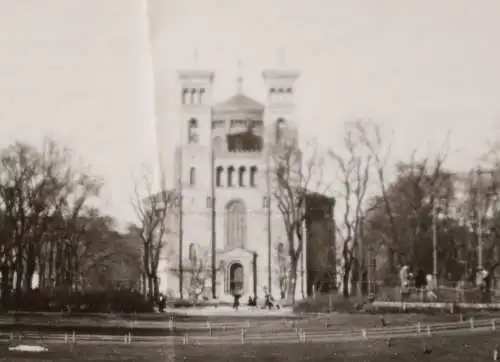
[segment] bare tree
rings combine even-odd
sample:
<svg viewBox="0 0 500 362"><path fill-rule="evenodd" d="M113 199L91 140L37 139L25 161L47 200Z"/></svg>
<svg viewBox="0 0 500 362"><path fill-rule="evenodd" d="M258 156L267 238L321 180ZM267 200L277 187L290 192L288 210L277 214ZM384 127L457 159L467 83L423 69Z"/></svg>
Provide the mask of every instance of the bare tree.
<svg viewBox="0 0 500 362"><path fill-rule="evenodd" d="M367 148L372 158L372 166L375 170L376 179L380 190L380 196L376 197L370 208L375 209L380 206L384 207L385 214L389 221L389 232L376 230L379 238L389 250L390 255L389 262L389 269L393 269L392 261L393 261L392 255L394 252L395 245L397 245L400 239L394 213L389 199L388 182L386 174L389 158L392 153L392 137L395 133L391 132L391 139L388 140L384 139L382 129L378 123L366 120L362 120L355 123L355 127L359 134L363 146ZM381 248L379 243L373 250ZM372 226L369 222L367 226L373 230ZM371 213L368 210L367 214Z"/></svg>
<svg viewBox="0 0 500 362"><path fill-rule="evenodd" d="M272 185L272 196L276 203L285 229L290 268L287 285L287 298L292 304L295 299L296 283L299 261L303 252L305 236L306 202L307 196L310 190L318 190L322 185L323 177L323 159L318 152L318 147L309 147L313 154L304 162L301 151L294 142L281 142L272 148L270 160L270 166Z"/></svg>
<svg viewBox="0 0 500 362"><path fill-rule="evenodd" d="M340 181L340 186L336 193L337 195L337 205L342 207L342 217L336 224L337 235L340 237L342 244L342 278L343 296L349 297L349 289L354 263L360 263L361 256L358 252L358 260L355 261L355 252L357 247L360 246L365 212L365 204L371 164L373 157L362 144L361 134L359 130L362 126L358 120L354 122L347 122L344 129L343 150L339 152L332 150L328 151L337 172L336 176Z"/></svg>
<svg viewBox="0 0 500 362"><path fill-rule="evenodd" d="M152 180L149 174L145 173L143 177L143 183L145 191L142 195L136 184L135 199L132 203L138 219L138 225L136 225L135 230L141 239L143 247L142 251L143 255L142 261L143 267L142 273L143 289L143 293L153 300L156 300L159 296L159 284L158 267L167 242L168 233L170 232L169 223L170 216L175 213L177 201L177 196L174 192L165 190L155 193L152 186Z"/></svg>
<svg viewBox="0 0 500 362"><path fill-rule="evenodd" d="M287 293L289 279L290 267L290 261L289 256L283 243L280 243L276 246L275 255L276 264L275 262L276 269L276 273L278 276L279 281L280 295L282 299L286 297Z"/></svg>

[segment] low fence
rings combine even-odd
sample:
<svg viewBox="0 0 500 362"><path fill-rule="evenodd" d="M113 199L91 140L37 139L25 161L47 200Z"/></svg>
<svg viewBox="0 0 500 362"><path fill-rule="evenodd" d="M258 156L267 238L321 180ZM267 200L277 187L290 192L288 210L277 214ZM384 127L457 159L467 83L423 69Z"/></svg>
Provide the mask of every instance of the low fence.
<svg viewBox="0 0 500 362"><path fill-rule="evenodd" d="M470 320L448 323L426 324L419 323L409 326L402 326L387 328L362 328L349 330L312 327L306 328L290 328L289 330L276 333L242 328L239 332L226 336L196 335L168 336L157 337L143 336L136 336L129 332L122 336L97 335L79 334L75 332L62 334L61 333L45 334L27 331L19 334L11 333L0 334L0 338L14 342L18 340L28 340L48 344L144 344L168 346L183 345L218 345L241 344L275 344L317 342L339 342L399 338L431 337L435 335L454 335L487 332L496 332L499 325L496 319Z"/></svg>

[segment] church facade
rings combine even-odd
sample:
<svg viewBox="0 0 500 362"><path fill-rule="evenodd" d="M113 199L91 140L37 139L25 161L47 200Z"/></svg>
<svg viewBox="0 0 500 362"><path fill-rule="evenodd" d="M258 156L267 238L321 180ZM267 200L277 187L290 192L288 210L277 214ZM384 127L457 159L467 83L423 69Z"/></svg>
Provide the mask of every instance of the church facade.
<svg viewBox="0 0 500 362"><path fill-rule="evenodd" d="M300 72L293 70L275 69L262 71L262 84L266 89L267 99L262 103L250 98L242 91L240 78L238 93L223 102L214 102L212 95L216 76L212 71L179 71L179 113L182 124L181 140L175 153L177 187L175 191L180 197L171 218L170 236L168 252L162 268L161 279L162 290L167 290L168 295L188 299L193 292L203 297L230 301L236 293L244 299L257 297L261 302L267 291L278 299L283 295L289 270L286 264L288 242L282 214L272 192L273 185L271 173L271 149L285 137L297 141L298 137L294 99L295 87ZM307 250L305 246L298 264L296 287L296 300L308 295L307 262Z"/></svg>

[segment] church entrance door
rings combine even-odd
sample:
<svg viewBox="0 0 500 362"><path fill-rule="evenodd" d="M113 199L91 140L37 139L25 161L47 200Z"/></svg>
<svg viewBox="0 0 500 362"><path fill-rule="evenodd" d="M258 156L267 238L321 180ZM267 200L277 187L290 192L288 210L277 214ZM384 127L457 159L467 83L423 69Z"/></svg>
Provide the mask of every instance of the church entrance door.
<svg viewBox="0 0 500 362"><path fill-rule="evenodd" d="M231 265L229 271L229 291L231 295L242 295L244 292L244 272L243 267L240 262L236 262Z"/></svg>

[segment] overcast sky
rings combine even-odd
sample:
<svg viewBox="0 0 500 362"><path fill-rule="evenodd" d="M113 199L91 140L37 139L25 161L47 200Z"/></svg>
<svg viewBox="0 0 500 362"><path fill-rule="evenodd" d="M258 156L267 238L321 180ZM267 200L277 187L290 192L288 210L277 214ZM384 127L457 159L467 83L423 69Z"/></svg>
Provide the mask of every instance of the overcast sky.
<svg viewBox="0 0 500 362"><path fill-rule="evenodd" d="M0 146L6 146L16 138L36 143L45 135L54 136L70 147L107 182L102 204L104 210L121 219L132 219L130 199L133 188L132 172L138 174L141 164L153 164L157 158L156 141L160 140L162 149L171 150L178 140L180 121L174 111L180 95L175 70L194 66L194 51L198 48L198 66L215 71L215 99L222 100L236 91L237 61L242 60L245 93L263 102L264 89L260 74L263 68L276 66L279 46L286 49L286 64L303 72L297 85L300 126L304 139L317 138L325 145L337 143L343 121L361 117L384 123L397 131L397 154L404 158L416 145L426 150L442 143L448 130L452 130L452 164L456 167L468 164L486 147L486 140L497 137L500 106L500 0L439 0L376 1L356 0L150 0L148 17L146 1L141 0L0 0Z"/></svg>

